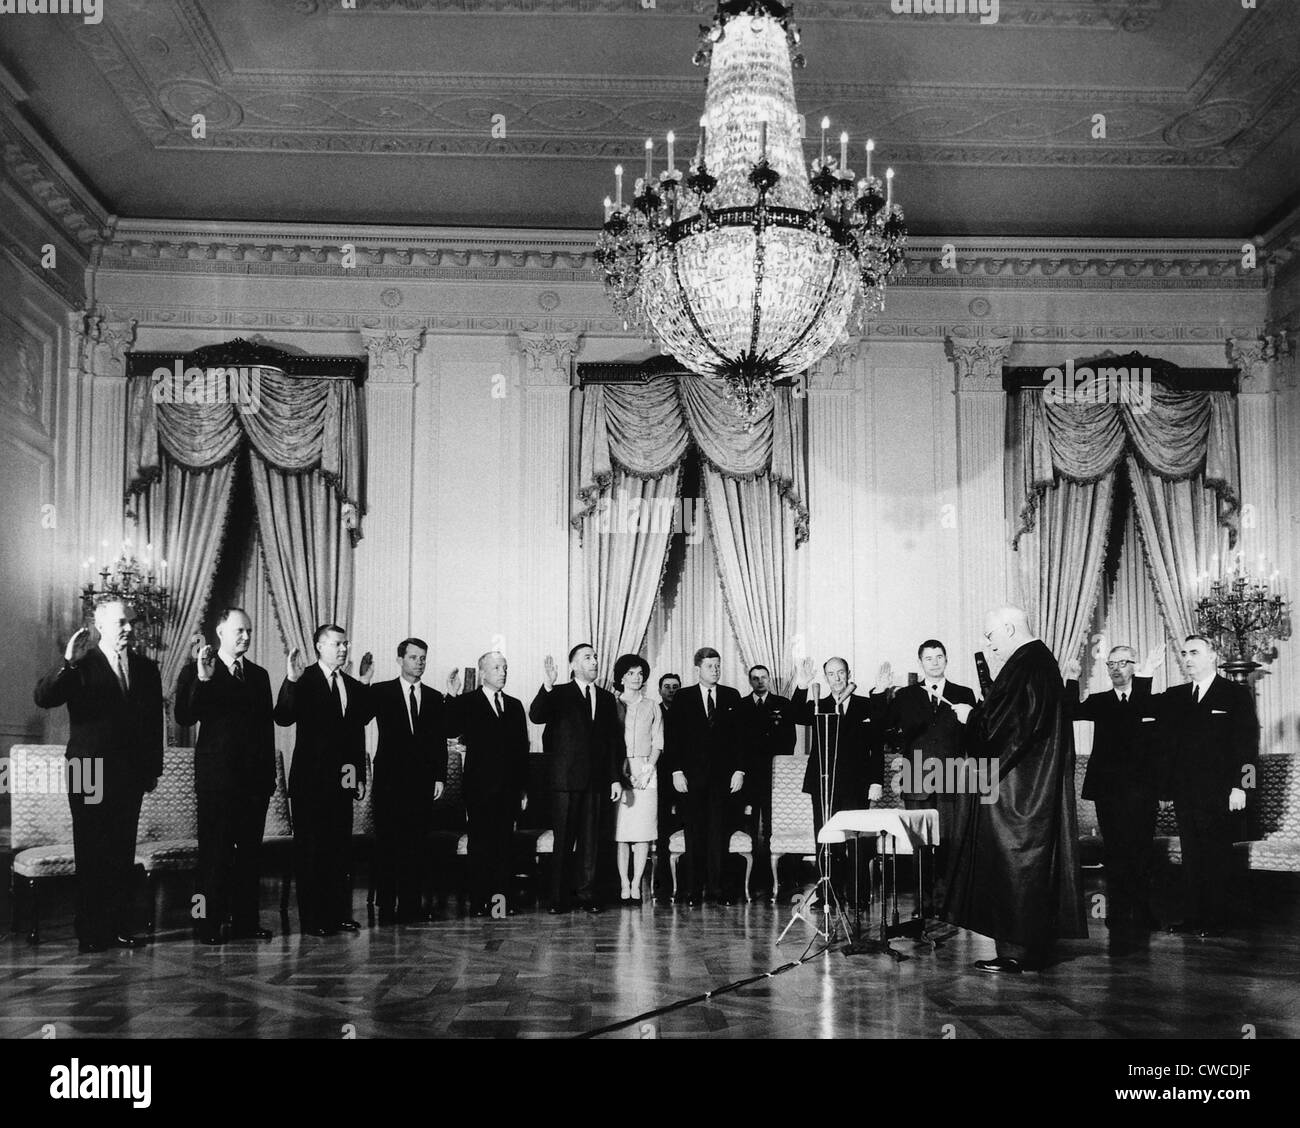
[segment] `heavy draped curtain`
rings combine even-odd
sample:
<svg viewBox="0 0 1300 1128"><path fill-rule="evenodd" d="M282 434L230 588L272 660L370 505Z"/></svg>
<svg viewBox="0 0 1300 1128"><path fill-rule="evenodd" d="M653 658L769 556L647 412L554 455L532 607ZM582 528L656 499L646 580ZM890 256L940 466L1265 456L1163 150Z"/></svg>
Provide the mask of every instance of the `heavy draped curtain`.
<svg viewBox="0 0 1300 1128"><path fill-rule="evenodd" d="M352 552L363 508L364 466L358 389L350 380L295 378L264 371L255 401L248 407L229 402L185 403L155 402L153 378L136 377L129 391L127 438L127 492L142 496L155 553L168 559L168 583L175 599L162 657L164 684L169 689L188 655L188 640L201 624L220 554L233 486L236 458L247 452L258 524L275 614L287 645L310 651L310 635L318 623L333 621L347 627L352 607Z"/></svg>
<svg viewBox="0 0 1300 1128"><path fill-rule="evenodd" d="M608 679L618 654L638 652L644 643L673 533L682 531L676 503L682 462L693 442L700 454L707 531L714 549L727 616L745 663L780 663L786 657L793 600L794 551L807 537L806 450L802 403L786 388L777 389L773 408L747 428L717 383L683 375L658 377L641 384L593 385L583 390L578 455L578 512L572 523L582 534L588 634L600 657L602 678Z"/></svg>
<svg viewBox="0 0 1300 1128"><path fill-rule="evenodd" d="M1008 507L1014 522L1013 545L1018 551L1022 596L1041 636L1062 663L1078 653L1098 596L1117 475L1122 462L1132 486L1145 559L1168 630L1177 636L1190 632L1193 587L1226 529L1229 545L1234 541L1239 500L1235 401L1229 392L1180 392L1152 383L1150 404L1086 404L1049 402L1039 390L1025 390L1011 396L1008 405Z"/></svg>

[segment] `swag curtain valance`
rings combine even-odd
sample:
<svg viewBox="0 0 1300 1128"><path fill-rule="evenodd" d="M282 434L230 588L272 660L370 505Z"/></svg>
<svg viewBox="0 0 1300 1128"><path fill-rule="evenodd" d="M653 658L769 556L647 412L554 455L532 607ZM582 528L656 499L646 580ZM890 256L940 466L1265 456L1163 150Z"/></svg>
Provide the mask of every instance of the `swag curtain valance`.
<svg viewBox="0 0 1300 1128"><path fill-rule="evenodd" d="M584 633L596 646L602 679L609 680L616 655L641 652L665 569L673 523L659 518L676 503L682 478L682 462L693 442L701 457L701 489L705 523L717 566L719 591L744 664L763 662L783 672L789 655L796 547L808 538L805 431L803 406L789 388L777 388L773 408L747 429L717 383L686 375L663 375L637 384L589 385L582 391L575 486L579 504L572 523L582 536L586 599ZM596 521L597 510L612 503L640 516L631 525L616 521L613 528Z"/></svg>
<svg viewBox="0 0 1300 1128"><path fill-rule="evenodd" d="M343 505L351 508L353 540L360 539L359 519L364 510L364 477L362 427L357 388L351 380L307 378L263 371L257 387L256 408L229 402L189 403L155 402L153 378L140 376L130 381L127 428L127 493L136 495L162 476L161 455L190 472L203 472L232 460L245 439L256 456L279 473L296 474L318 470Z"/></svg>
<svg viewBox="0 0 1300 1128"><path fill-rule="evenodd" d="M1018 553L1021 596L1040 634L1064 664L1078 653L1097 602L1116 490L1124 477L1131 489L1144 561L1169 635L1180 638L1194 630L1193 606L1197 581L1223 547L1235 544L1240 501L1235 399L1228 391L1187 392L1151 383L1149 403L1051 403L1041 389L1024 389L1008 398L1007 506L1012 525L1011 543Z"/></svg>
<svg viewBox="0 0 1300 1128"><path fill-rule="evenodd" d="M704 462L725 478L752 480L768 475L793 516L798 545L808 538L808 516L803 413L790 388L777 388L772 410L747 430L718 383L694 377L669 375L634 384L590 385L584 389L579 442L579 509L572 522L579 531L613 481L616 467L636 478L657 479L678 468L693 440Z"/></svg>
<svg viewBox="0 0 1300 1128"><path fill-rule="evenodd" d="M137 497L136 518L161 557L171 560L173 610L165 629L160 659L165 686L174 685L207 609L230 518L239 456L246 450L259 544L275 616L285 647L307 652L316 624L331 621L349 627L353 598L353 547L360 538L360 519L364 509L364 439L358 387L352 380L303 372L299 357L293 375L263 368L235 387L209 374L208 361L232 355L246 372L262 358L240 341L183 357L195 364L194 402L173 402L175 386L160 394L150 365L162 357L138 356L128 391L126 483L128 498ZM267 363L291 363L279 354Z"/></svg>
<svg viewBox="0 0 1300 1128"><path fill-rule="evenodd" d="M1220 522L1230 530L1235 543L1239 490L1235 400L1230 392L1181 392L1153 382L1149 405L1052 403L1040 392L1024 390L1012 397L1011 430L1007 440L1013 459L1011 511L1015 520L1013 545L1035 527L1036 512L1044 493L1062 480L1079 484L1095 484L1113 473L1126 454L1142 469L1167 482L1185 481L1199 475L1216 497Z"/></svg>

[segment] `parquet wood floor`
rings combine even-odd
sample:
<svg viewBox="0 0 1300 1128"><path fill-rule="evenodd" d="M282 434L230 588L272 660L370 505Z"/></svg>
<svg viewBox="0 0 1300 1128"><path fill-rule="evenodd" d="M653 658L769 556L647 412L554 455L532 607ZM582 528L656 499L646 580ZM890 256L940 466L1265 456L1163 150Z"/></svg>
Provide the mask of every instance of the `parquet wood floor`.
<svg viewBox="0 0 1300 1128"><path fill-rule="evenodd" d="M271 942L239 942L215 949L195 945L184 930L163 931L149 949L79 956L66 919L36 949L11 936L0 944L0 1036L36 1037L52 1023L59 1037L339 1038L352 1026L358 1038L552 1038L588 1033L784 965L802 955L810 931L800 923L780 949L773 946L790 908L763 903L699 909L659 906L556 917L532 909L502 921L458 917L454 900L442 919L426 924L376 927L323 940L286 933L270 911L263 917L278 933ZM970 970L971 961L992 955L991 942L961 931L935 951L896 940L907 961L832 953L740 989L611 1031L609 1038L804 1038L836 1037L939 1038L1240 1038L1243 1025L1255 1026L1260 1038L1300 1037L1300 900L1295 879L1266 874L1253 927L1229 939L1201 941L1156 934L1147 953L1109 959L1103 927L1093 921L1093 938L1064 945L1058 965L1043 973L1005 981ZM364 923L364 892L357 890L355 907Z"/></svg>

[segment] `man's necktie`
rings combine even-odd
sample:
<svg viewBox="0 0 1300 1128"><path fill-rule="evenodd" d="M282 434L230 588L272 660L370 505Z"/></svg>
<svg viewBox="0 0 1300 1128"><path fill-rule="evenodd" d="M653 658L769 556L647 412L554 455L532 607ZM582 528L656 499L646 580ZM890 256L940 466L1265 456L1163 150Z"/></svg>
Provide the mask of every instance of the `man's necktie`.
<svg viewBox="0 0 1300 1128"><path fill-rule="evenodd" d="M1120 701L1122 705L1126 705L1128 701L1128 697L1127 693L1121 693L1120 697Z"/></svg>
<svg viewBox="0 0 1300 1128"><path fill-rule="evenodd" d="M587 719L590 721L594 720L593 714L591 690L590 685L585 685L583 691Z"/></svg>
<svg viewBox="0 0 1300 1128"><path fill-rule="evenodd" d="M241 660L236 660L233 666L233 676L237 681L244 682L245 678Z"/></svg>
<svg viewBox="0 0 1300 1128"><path fill-rule="evenodd" d="M836 709L837 714L842 717L845 715L846 707L846 698L842 698L837 702Z"/></svg>
<svg viewBox="0 0 1300 1128"><path fill-rule="evenodd" d="M1200 697L1199 686L1194 684L1193 689L1193 703L1199 703Z"/></svg>
<svg viewBox="0 0 1300 1128"><path fill-rule="evenodd" d="M129 681L127 671L127 659L124 653L119 652L117 658L117 675L122 692L124 696L129 695Z"/></svg>
<svg viewBox="0 0 1300 1128"><path fill-rule="evenodd" d="M340 718L344 715L344 707L341 689L339 683L337 670L331 674L331 692L335 702Z"/></svg>
<svg viewBox="0 0 1300 1128"><path fill-rule="evenodd" d="M497 691L494 695L493 699L494 703L494 708L497 718L500 719L503 714L501 695L500 691Z"/></svg>
<svg viewBox="0 0 1300 1128"><path fill-rule="evenodd" d="M707 691L707 700L706 713L709 723L712 724L714 720L716 711L712 687Z"/></svg>
<svg viewBox="0 0 1300 1128"><path fill-rule="evenodd" d="M409 707L412 732L414 734L417 723L419 711L416 694L415 686L411 684L410 689Z"/></svg>

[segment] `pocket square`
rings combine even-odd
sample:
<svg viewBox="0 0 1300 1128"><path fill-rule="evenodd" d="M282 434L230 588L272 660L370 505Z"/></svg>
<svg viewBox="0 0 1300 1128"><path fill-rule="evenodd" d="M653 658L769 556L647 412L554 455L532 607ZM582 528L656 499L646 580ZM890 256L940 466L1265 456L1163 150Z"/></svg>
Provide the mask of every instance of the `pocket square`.
<svg viewBox="0 0 1300 1128"><path fill-rule="evenodd" d="M1211 709L1211 715L1226 715L1228 711L1219 709Z"/></svg>

